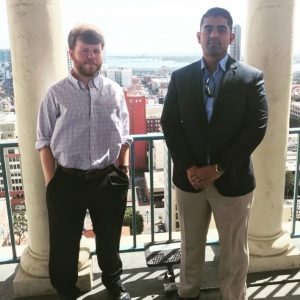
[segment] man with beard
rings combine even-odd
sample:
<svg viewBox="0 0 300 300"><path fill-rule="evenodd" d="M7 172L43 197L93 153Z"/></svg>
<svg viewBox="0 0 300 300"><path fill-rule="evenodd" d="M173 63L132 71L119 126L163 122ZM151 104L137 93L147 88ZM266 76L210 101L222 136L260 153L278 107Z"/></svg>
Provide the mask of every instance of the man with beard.
<svg viewBox="0 0 300 300"><path fill-rule="evenodd" d="M248 221L253 199L253 191L256 185L250 155L263 139L267 124L267 105L262 72L252 67L246 66L236 61L227 54L228 47L233 41L235 36L232 32L232 17L227 10L220 8L212 8L203 15L197 37L203 51L203 56L201 60L172 73L161 119L163 132L174 163L173 180L175 188L181 231L181 256L179 297L187 299L198 299L204 265L206 238L212 212L215 219L219 236L220 250L219 283L223 300L246 300L246 278L249 260L247 239Z"/></svg>
<svg viewBox="0 0 300 300"><path fill-rule="evenodd" d="M49 220L50 242L49 272L51 283L59 295L59 299L70 300L76 299L80 292L76 285L78 274L79 247L86 210L88 209L93 225L93 230L96 236L96 252L99 266L102 271L102 282L115 300L130 300L130 296L121 283L122 263L119 254L119 247L122 223L126 207L127 195L129 183L129 147L132 141L129 135L129 118L123 91L118 84L100 75L104 42L103 34L97 27L89 25L79 25L71 30L68 37L69 51L74 66L68 77L51 86L46 93L41 103L38 120L36 149L39 150L47 188L46 196ZM118 167L114 166L118 160Z"/></svg>

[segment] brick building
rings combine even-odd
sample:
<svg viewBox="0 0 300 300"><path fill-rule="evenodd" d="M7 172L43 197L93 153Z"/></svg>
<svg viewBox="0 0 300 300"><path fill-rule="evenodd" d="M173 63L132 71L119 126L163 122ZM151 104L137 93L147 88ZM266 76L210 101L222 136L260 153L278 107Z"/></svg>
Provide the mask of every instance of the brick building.
<svg viewBox="0 0 300 300"><path fill-rule="evenodd" d="M147 134L146 127L146 99L144 94L140 91L130 88L126 91L124 91L126 101L129 113L130 121L130 135L137 134ZM147 146L146 141L139 141L134 143L135 161L135 169L143 169L147 168Z"/></svg>

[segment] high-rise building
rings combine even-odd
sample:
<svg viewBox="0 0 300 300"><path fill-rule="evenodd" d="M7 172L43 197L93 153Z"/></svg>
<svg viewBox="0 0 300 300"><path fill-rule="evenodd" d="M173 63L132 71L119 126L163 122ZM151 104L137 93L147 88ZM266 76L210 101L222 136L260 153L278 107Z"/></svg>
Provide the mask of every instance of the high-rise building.
<svg viewBox="0 0 300 300"><path fill-rule="evenodd" d="M21 160L19 150L18 148L11 148L9 149L5 149L4 152L6 171L6 178L8 185L9 194L11 198L12 210L16 210L25 199L24 197L24 193L22 181L21 164ZM2 166L0 162L0 199L5 197L4 180ZM17 207L14 206L17 205Z"/></svg>
<svg viewBox="0 0 300 300"><path fill-rule="evenodd" d="M230 46L230 56L234 58L235 60L240 61L241 59L241 26L239 25L234 25L232 29L233 33L235 33L235 38L231 45Z"/></svg>
<svg viewBox="0 0 300 300"><path fill-rule="evenodd" d="M130 68L125 68L109 67L107 70L107 78L108 78L118 83L121 87L125 87L126 88L130 86L131 85L132 73L132 69Z"/></svg>
<svg viewBox="0 0 300 300"><path fill-rule="evenodd" d="M145 95L140 91L132 89L128 89L127 91L124 91L126 101L129 114L130 122L130 135L137 134L146 134L146 102ZM147 153L146 145L146 141L138 141L134 143L135 163L135 169L147 169L147 162L146 151Z"/></svg>

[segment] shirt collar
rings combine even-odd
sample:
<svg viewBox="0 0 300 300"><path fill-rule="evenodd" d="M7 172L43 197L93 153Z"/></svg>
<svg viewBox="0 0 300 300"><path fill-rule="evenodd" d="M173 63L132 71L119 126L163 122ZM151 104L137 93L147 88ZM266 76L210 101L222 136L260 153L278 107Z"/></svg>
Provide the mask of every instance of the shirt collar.
<svg viewBox="0 0 300 300"><path fill-rule="evenodd" d="M218 62L218 66L216 71L217 71L221 68L225 73L226 71L226 66L228 59L228 54L226 55ZM204 59L202 58L200 62L201 64L201 69L203 72L203 68L208 74L208 71L207 71Z"/></svg>
<svg viewBox="0 0 300 300"><path fill-rule="evenodd" d="M72 74L72 70L71 71L68 75L68 80L79 90L81 89L81 85L83 85L83 83L76 79ZM89 86L92 83L96 89L100 89L101 79L100 71L98 74L89 81Z"/></svg>

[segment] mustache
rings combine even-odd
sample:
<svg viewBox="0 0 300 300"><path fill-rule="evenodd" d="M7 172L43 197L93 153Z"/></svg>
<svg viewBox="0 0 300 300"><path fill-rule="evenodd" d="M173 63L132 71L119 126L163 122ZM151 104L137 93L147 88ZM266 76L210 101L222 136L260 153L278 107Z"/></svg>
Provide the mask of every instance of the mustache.
<svg viewBox="0 0 300 300"><path fill-rule="evenodd" d="M220 40L217 38L210 38L208 41L208 43L220 43Z"/></svg>
<svg viewBox="0 0 300 300"><path fill-rule="evenodd" d="M96 63L92 60L89 60L85 61L85 64L94 64Z"/></svg>

